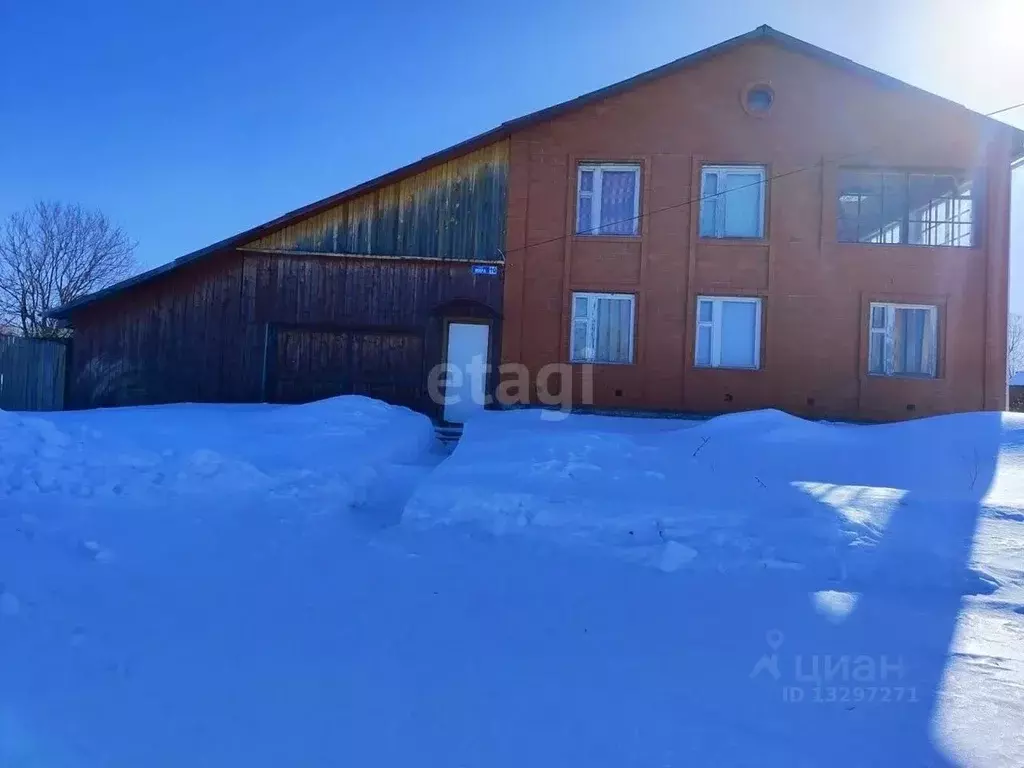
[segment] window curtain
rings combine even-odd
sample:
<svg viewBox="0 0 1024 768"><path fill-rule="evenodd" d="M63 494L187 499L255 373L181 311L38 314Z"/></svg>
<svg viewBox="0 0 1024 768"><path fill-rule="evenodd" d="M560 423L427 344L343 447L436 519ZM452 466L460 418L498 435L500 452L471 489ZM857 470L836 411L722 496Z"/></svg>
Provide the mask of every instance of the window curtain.
<svg viewBox="0 0 1024 768"><path fill-rule="evenodd" d="M924 327L924 310L908 309L898 311L897 329L898 327L897 342L903 348L897 358L897 367L900 372L910 374L917 374L921 373Z"/></svg>
<svg viewBox="0 0 1024 768"><path fill-rule="evenodd" d="M760 223L762 192L761 175L749 173L730 173L725 176L726 193L722 198L724 205L724 236L729 237L760 237L762 233Z"/></svg>
<svg viewBox="0 0 1024 768"><path fill-rule="evenodd" d="M578 202L578 211L577 234L589 234L592 227L592 209L593 199L589 196L580 196Z"/></svg>
<svg viewBox="0 0 1024 768"><path fill-rule="evenodd" d="M896 360L902 349L902 345L898 343L897 336L897 313L892 307L886 307L885 312L884 373L887 375L892 375L897 372Z"/></svg>
<svg viewBox="0 0 1024 768"><path fill-rule="evenodd" d="M577 233L588 234L593 226L592 220L593 200L594 171L590 170L580 171L577 213Z"/></svg>
<svg viewBox="0 0 1024 768"><path fill-rule="evenodd" d="M702 190L700 206L700 236L705 237L755 238L763 235L762 220L764 177L761 173L738 170L713 169L704 171L702 175Z"/></svg>
<svg viewBox="0 0 1024 768"><path fill-rule="evenodd" d="M637 210L635 211L637 175L633 170L624 171L604 170L601 176L601 212L600 233L623 235L635 234L638 230Z"/></svg>
<svg viewBox="0 0 1024 768"><path fill-rule="evenodd" d="M576 361L585 361L592 357L589 340L589 298L581 296L574 297L572 322L572 339L571 360Z"/></svg>
<svg viewBox="0 0 1024 768"><path fill-rule="evenodd" d="M752 302L723 301L721 311L721 337L720 364L724 367L751 368L755 367L756 357L755 347L756 341L756 328L758 305Z"/></svg>
<svg viewBox="0 0 1024 768"><path fill-rule="evenodd" d="M594 362L625 363L631 362L630 347L630 339L632 332L632 319L631 302L627 300L604 298L597 298L596 301Z"/></svg>
<svg viewBox="0 0 1024 768"><path fill-rule="evenodd" d="M883 306L871 306L870 311L869 344L869 374L886 374L886 337L887 309Z"/></svg>
<svg viewBox="0 0 1024 768"><path fill-rule="evenodd" d="M887 349L885 372L889 374L901 374L935 376L937 367L937 324L935 311L923 308L893 308L887 315L886 351Z"/></svg>
<svg viewBox="0 0 1024 768"><path fill-rule="evenodd" d="M869 344L869 373L876 374L882 374L886 373L885 355L885 337L884 333L878 333L871 330Z"/></svg>
<svg viewBox="0 0 1024 768"><path fill-rule="evenodd" d="M706 299L700 299L698 305L696 336L696 343L695 364L699 366L712 366L713 323L713 302Z"/></svg>
<svg viewBox="0 0 1024 768"><path fill-rule="evenodd" d="M937 372L937 312L933 310L918 310L922 315L921 326L922 337L921 348L921 373L930 376L935 376Z"/></svg>

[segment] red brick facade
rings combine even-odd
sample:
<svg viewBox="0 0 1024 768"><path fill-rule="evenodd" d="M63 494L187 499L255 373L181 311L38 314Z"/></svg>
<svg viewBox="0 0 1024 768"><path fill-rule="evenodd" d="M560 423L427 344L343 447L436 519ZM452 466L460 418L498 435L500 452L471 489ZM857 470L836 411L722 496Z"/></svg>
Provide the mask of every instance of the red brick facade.
<svg viewBox="0 0 1024 768"><path fill-rule="evenodd" d="M572 291L624 292L636 295L634 363L594 366L594 406L712 412L770 407L816 416L876 419L1006 407L1005 350L1012 131L952 104L909 88L890 88L863 75L766 41L756 41L514 132L511 136L502 358L536 370L546 364L569 361ZM837 243L837 174L841 166L963 170L981 177L980 242L972 248ZM868 376L868 306L874 300L939 306L938 375L929 379ZM698 238L699 192L702 165L736 163L764 165L769 178L764 239L753 241ZM694 367L695 298L698 294L762 297L760 368L754 371ZM629 162L641 165L640 224L638 237L575 236L577 166L582 162ZM769 83L776 97L768 114L756 117L744 109L741 95L752 83Z"/></svg>

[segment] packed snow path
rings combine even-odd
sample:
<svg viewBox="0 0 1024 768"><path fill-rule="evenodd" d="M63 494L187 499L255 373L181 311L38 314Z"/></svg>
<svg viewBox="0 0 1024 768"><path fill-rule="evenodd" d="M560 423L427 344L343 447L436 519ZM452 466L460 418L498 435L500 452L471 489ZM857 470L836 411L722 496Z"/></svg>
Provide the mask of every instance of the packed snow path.
<svg viewBox="0 0 1024 768"><path fill-rule="evenodd" d="M441 464L429 423L413 414L356 397L293 408L183 406L29 417L0 414L0 767L39 768L397 765L458 766L920 766L1024 764L1024 605L1020 590L1024 548L1020 420L989 414L871 428L817 426L777 414L752 414L700 424L583 418L547 424L536 414L496 414L471 427L452 457Z"/></svg>

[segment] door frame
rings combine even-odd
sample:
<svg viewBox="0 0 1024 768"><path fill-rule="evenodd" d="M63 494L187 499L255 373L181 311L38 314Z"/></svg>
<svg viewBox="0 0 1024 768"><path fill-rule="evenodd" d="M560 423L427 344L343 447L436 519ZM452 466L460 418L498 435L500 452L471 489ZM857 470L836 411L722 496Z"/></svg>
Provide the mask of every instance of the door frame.
<svg viewBox="0 0 1024 768"><path fill-rule="evenodd" d="M493 378L494 372L491 366L491 360L494 341L494 324L493 319L460 315L442 316L441 360L440 365L445 366L448 362L449 334L449 326L453 323L471 325L483 325L488 327L486 370L484 382L485 410L493 403ZM439 410L439 421L446 425L456 424L445 419L445 404L436 404ZM446 383L441 388L442 396L446 395Z"/></svg>

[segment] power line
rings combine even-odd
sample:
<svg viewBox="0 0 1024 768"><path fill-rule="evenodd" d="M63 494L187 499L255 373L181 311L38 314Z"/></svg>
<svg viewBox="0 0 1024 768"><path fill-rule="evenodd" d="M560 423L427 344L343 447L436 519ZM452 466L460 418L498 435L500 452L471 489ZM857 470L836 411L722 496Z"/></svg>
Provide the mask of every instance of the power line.
<svg viewBox="0 0 1024 768"><path fill-rule="evenodd" d="M727 193L758 186L763 186L773 181L844 160L873 151L882 145L875 146L845 154L835 158L825 159L812 164L770 176L758 181L732 189L690 199L679 203L640 213L632 217L599 225L585 230L578 230L572 235L564 234L502 252L503 260L509 253L514 253L564 240L571 236L591 234L616 225L640 220L655 214L686 207L702 201L717 198ZM984 114L985 117L990 117L1019 108L1024 107L1024 102Z"/></svg>
<svg viewBox="0 0 1024 768"><path fill-rule="evenodd" d="M986 113L985 116L990 117L1019 108L1024 107L1024 102L1020 102L1022 103L1017 104L997 110L993 112Z"/></svg>
<svg viewBox="0 0 1024 768"><path fill-rule="evenodd" d="M764 185L772 181L790 176L825 165L827 161L823 160L813 164L770 176L764 179L728 190L690 199L679 203L640 213L632 217L599 225L588 229L575 231L574 235L585 235L591 233L598 232L604 228L638 220L655 214L689 206L702 201L716 198L727 193ZM519 248L508 250L506 254L541 246L565 239L571 235L561 235L541 241L527 244ZM834 159L830 162L838 162L853 156L861 154L870 150L860 150Z"/></svg>

